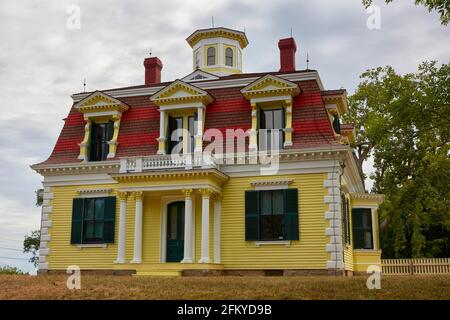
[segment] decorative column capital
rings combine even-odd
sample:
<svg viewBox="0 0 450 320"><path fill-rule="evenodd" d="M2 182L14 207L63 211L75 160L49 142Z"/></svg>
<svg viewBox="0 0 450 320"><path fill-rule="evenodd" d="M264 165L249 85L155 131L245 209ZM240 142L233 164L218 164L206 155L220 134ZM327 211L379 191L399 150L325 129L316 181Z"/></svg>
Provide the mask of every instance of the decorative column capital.
<svg viewBox="0 0 450 320"><path fill-rule="evenodd" d="M133 192L132 195L133 199L137 201L142 201L144 197L144 192L142 191L136 191L138 192Z"/></svg>
<svg viewBox="0 0 450 320"><path fill-rule="evenodd" d="M126 201L128 196L128 193L126 192L119 191L117 194L120 201Z"/></svg>
<svg viewBox="0 0 450 320"><path fill-rule="evenodd" d="M191 197L193 192L193 189L183 189L182 192L186 198Z"/></svg>
<svg viewBox="0 0 450 320"><path fill-rule="evenodd" d="M223 193L215 192L214 192L212 196L213 196L213 200L218 201L222 201L223 197Z"/></svg>
<svg viewBox="0 0 450 320"><path fill-rule="evenodd" d="M207 188L203 189L200 189L200 192L203 198L210 198L212 194L213 196L214 191L212 189Z"/></svg>

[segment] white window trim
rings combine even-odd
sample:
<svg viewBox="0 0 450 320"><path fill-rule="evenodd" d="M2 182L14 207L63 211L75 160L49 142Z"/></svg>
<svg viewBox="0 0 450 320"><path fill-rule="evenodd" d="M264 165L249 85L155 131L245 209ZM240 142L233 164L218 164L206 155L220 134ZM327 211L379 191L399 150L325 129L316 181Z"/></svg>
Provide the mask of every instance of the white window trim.
<svg viewBox="0 0 450 320"><path fill-rule="evenodd" d="M107 243L101 243L97 244L77 244L76 247L80 249L80 250L86 248L101 248L106 249L108 245Z"/></svg>
<svg viewBox="0 0 450 320"><path fill-rule="evenodd" d="M258 247L268 245L283 245L287 247L290 247L291 245L291 240L276 240L272 241L268 240L270 241L256 241L254 242L256 247Z"/></svg>
<svg viewBox="0 0 450 320"><path fill-rule="evenodd" d="M353 210L354 209L371 209L372 230L372 232L373 249L354 249L354 251L359 252L357 251L364 252L372 252L379 251L378 244L378 242L376 238L375 230L374 225L375 227L375 211L378 207L376 206L362 205L358 205L350 208Z"/></svg>

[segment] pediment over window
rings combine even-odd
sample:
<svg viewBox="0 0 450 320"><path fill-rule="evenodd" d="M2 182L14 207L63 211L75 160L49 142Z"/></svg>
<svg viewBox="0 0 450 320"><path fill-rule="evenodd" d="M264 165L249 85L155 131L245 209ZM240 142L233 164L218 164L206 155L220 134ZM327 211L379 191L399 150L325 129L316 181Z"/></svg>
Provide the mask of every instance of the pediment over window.
<svg viewBox="0 0 450 320"><path fill-rule="evenodd" d="M208 80L215 80L220 78L217 76L207 72L200 70L196 70L193 72L181 79L182 81L187 82L203 81Z"/></svg>
<svg viewBox="0 0 450 320"><path fill-rule="evenodd" d="M123 112L129 109L129 106L125 104L119 100L112 97L99 91L96 91L91 94L77 103L74 107L85 115L85 119L86 118L98 115L116 115L120 116L122 112Z"/></svg>
<svg viewBox="0 0 450 320"><path fill-rule="evenodd" d="M298 95L300 92L298 85L294 83L272 75L266 75L244 87L241 91L245 98L250 99L265 97L280 96L287 96L292 97Z"/></svg>
<svg viewBox="0 0 450 320"><path fill-rule="evenodd" d="M209 94L209 93L199 88L187 83L180 80L176 80L171 84L161 90L152 96L151 99L155 104L159 106L166 105L172 105L188 103L200 103L206 105L212 102L213 98Z"/></svg>

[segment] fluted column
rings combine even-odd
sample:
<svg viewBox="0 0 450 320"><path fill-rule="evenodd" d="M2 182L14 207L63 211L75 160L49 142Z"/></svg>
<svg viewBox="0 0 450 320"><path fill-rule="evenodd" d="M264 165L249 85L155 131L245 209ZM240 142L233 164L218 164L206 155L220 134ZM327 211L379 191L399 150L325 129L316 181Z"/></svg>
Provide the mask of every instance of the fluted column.
<svg viewBox="0 0 450 320"><path fill-rule="evenodd" d="M202 195L202 219L201 242L201 257L198 263L210 263L209 250L209 220L210 198L212 191L209 189L204 189L201 191Z"/></svg>
<svg viewBox="0 0 450 320"><path fill-rule="evenodd" d="M119 225L118 244L117 258L115 262L116 263L125 263L126 240L126 214L127 202L126 204L128 194L126 193L128 192L118 192L118 195L120 202Z"/></svg>
<svg viewBox="0 0 450 320"><path fill-rule="evenodd" d="M134 254L133 259L131 263L142 263L142 242L143 220L143 202L144 194L141 190L140 192L134 192L133 194L135 201L135 225L134 250Z"/></svg>
<svg viewBox="0 0 450 320"><path fill-rule="evenodd" d="M192 199L192 195L193 189L185 189L181 192L183 192L185 196L185 206L184 239L184 255L182 263L192 263L193 261L192 253L193 243L192 244L193 236L193 214Z"/></svg>
<svg viewBox="0 0 450 320"><path fill-rule="evenodd" d="M214 197L214 226L213 230L214 238L214 263L221 263L221 209L222 195L220 194L215 194Z"/></svg>

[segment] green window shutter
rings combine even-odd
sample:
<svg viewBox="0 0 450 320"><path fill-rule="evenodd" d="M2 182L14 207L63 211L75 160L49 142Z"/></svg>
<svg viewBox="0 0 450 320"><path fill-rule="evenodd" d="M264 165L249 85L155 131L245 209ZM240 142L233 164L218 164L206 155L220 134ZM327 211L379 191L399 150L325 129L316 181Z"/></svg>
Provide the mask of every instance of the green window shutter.
<svg viewBox="0 0 450 320"><path fill-rule="evenodd" d="M298 203L298 189L285 189L284 192L284 209L285 207L284 214L284 235L286 240L299 240Z"/></svg>
<svg viewBox="0 0 450 320"><path fill-rule="evenodd" d="M83 219L84 203L84 199L82 198L76 198L74 199L73 200L72 213L72 217L71 240L71 244L80 244L82 243Z"/></svg>
<svg viewBox="0 0 450 320"><path fill-rule="evenodd" d="M364 233L363 218L362 214L363 214L364 209L353 208L352 211L353 232L354 248L357 249L363 249L364 247Z"/></svg>
<svg viewBox="0 0 450 320"><path fill-rule="evenodd" d="M260 240L259 219L260 212L259 207L259 191L245 191L245 241L256 241Z"/></svg>
<svg viewBox="0 0 450 320"><path fill-rule="evenodd" d="M347 219L346 217L347 229L347 242L350 246L351 242L351 229L350 216L350 212L349 201L350 200L346 199L346 213Z"/></svg>
<svg viewBox="0 0 450 320"><path fill-rule="evenodd" d="M105 199L104 197L105 204L104 209L105 207L104 216L104 230L103 237L104 243L114 243L115 224L116 208L116 197L106 197Z"/></svg>

